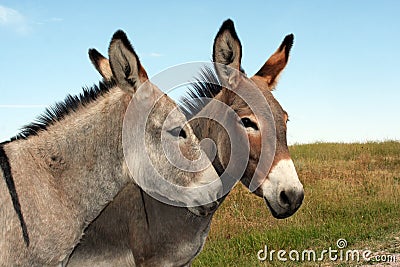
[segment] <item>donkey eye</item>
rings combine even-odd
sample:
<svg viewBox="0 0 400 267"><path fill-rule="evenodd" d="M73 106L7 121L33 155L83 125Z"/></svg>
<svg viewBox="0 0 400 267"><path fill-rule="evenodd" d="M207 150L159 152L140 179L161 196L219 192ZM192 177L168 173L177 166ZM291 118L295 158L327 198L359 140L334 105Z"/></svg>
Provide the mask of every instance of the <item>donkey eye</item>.
<svg viewBox="0 0 400 267"><path fill-rule="evenodd" d="M188 138L187 137L187 135L185 131L182 127L178 126L173 129L169 131L168 131L172 136L176 137L180 137L184 139Z"/></svg>
<svg viewBox="0 0 400 267"><path fill-rule="evenodd" d="M256 123L254 122L249 118L242 118L241 121L245 128L251 128L255 130L258 130L259 129Z"/></svg>

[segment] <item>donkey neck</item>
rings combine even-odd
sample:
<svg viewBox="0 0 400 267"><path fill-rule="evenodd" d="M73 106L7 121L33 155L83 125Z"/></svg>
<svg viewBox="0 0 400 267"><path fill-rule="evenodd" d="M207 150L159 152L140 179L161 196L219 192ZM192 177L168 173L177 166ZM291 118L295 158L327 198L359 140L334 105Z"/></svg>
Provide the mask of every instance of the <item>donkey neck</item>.
<svg viewBox="0 0 400 267"><path fill-rule="evenodd" d="M83 107L79 107L76 111L50 126L44 131L39 132L37 136L32 136L25 140L16 141L17 150L28 160L32 162L36 172L33 176L45 185L57 191L62 201L68 203L76 213L75 216L80 217L85 221L92 221L103 208L118 192L127 182L128 178L123 171L124 164L121 140L123 117L130 98L119 89L115 88L109 92ZM42 177L41 173L46 173Z"/></svg>
<svg viewBox="0 0 400 267"><path fill-rule="evenodd" d="M185 208L171 206L159 201L144 193L142 199L136 206L146 210L146 215L149 225L138 214L135 226L130 228L130 246L136 262L140 266L188 266L189 264L202 249L209 231L211 222L213 215L209 215L205 217L196 216L191 213Z"/></svg>

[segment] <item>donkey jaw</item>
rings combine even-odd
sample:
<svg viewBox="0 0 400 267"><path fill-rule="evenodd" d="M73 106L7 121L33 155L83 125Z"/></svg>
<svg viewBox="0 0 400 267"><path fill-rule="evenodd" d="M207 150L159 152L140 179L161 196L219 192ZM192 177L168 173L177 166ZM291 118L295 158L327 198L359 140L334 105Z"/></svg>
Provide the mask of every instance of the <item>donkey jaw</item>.
<svg viewBox="0 0 400 267"><path fill-rule="evenodd" d="M187 209L192 213L197 216L202 217L207 217L211 215L216 211L219 206L220 202L219 200L223 193L223 187L222 182L214 169L211 165L204 170L200 180L190 185L190 190L188 196L187 205ZM217 179L214 178L217 177Z"/></svg>
<svg viewBox="0 0 400 267"><path fill-rule="evenodd" d="M186 208L193 214L199 217L207 217L213 215L214 213L218 208L220 204L219 198L221 194L220 190L222 190L220 188L216 189L215 190L216 186L212 186L214 187L209 191L204 192L204 190L200 189L198 189L203 191L203 192L197 192L193 195L193 199L191 201L191 205Z"/></svg>
<svg viewBox="0 0 400 267"><path fill-rule="evenodd" d="M266 180L261 186L263 197L273 216L278 219L284 219L294 214L300 207L304 198L304 191L303 186L299 180L292 160L287 159L280 161L273 167Z"/></svg>

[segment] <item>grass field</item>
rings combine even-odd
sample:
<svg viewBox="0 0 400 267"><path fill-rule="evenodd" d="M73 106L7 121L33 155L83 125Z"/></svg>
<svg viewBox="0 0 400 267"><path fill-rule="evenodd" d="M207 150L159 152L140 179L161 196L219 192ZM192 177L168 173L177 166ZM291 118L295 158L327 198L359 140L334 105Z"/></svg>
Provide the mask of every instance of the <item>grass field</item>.
<svg viewBox="0 0 400 267"><path fill-rule="evenodd" d="M337 239L344 238L348 245L341 251L352 250L368 250L385 254L400 253L400 143L388 141L380 143L346 144L322 143L292 146L290 150L300 178L305 188L305 199L299 211L289 219L279 220L273 218L262 199L256 197L241 185L237 186L230 194L214 218L208 240L203 251L192 266L281 266L284 262L278 261L277 255L273 253L273 260L259 261L256 253L267 245L269 250L286 250L287 266L345 266L361 264L355 261L330 261L326 254L323 261L301 261L301 252L307 249L316 251L317 260L323 249L337 249ZM300 261L290 261L288 254L292 250L300 251ZM400 263L400 255L396 261ZM368 264L378 263L373 261Z"/></svg>

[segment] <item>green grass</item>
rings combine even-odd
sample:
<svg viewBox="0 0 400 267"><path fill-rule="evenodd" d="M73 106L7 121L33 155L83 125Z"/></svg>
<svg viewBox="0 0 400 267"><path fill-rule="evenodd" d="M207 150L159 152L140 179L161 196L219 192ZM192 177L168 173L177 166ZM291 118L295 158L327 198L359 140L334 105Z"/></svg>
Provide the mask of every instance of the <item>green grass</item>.
<svg viewBox="0 0 400 267"><path fill-rule="evenodd" d="M384 246L384 241L400 235L400 142L385 142L381 143L345 144L323 143L291 146L290 150L301 180L305 189L305 199L301 208L296 214L286 220L278 220L273 218L262 200L249 193L242 185L233 190L213 219L210 234L204 249L192 266L282 266L278 260L261 262L257 258L257 252L267 244L268 249L289 251L293 249L300 251L307 249L312 249L319 252L330 247L336 249L336 241L340 238L345 238L348 243L348 249L369 249L373 251ZM319 263L288 261L285 265L294 266L314 266ZM324 261L328 265L347 266L349 263ZM396 246L390 253L399 252Z"/></svg>

